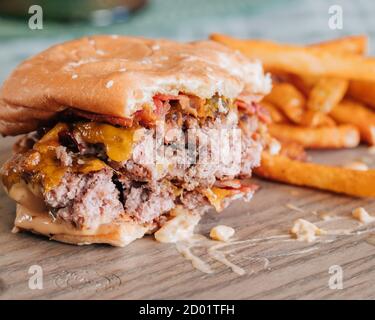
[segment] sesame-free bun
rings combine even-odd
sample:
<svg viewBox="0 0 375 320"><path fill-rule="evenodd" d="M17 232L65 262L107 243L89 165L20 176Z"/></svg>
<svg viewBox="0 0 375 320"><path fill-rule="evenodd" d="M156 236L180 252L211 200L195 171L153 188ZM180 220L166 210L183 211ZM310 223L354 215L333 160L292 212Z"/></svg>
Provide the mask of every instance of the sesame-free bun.
<svg viewBox="0 0 375 320"><path fill-rule="evenodd" d="M83 230L77 230L60 222L55 221L48 212L36 212L21 205L17 204L15 224L14 232L27 231L46 236L53 240L66 243L79 245L100 244L108 244L115 246L123 247L137 239L141 238L149 231L149 227L129 222L115 223L101 226L96 230L90 232Z"/></svg>
<svg viewBox="0 0 375 320"><path fill-rule="evenodd" d="M152 224L139 224L125 217L108 224L103 224L94 229L79 229L67 222L59 219L55 219L49 212L41 196L32 192L26 182L14 183L9 189L5 186L5 190L10 197L17 202L16 213L13 232L28 231L49 237L52 240L78 245L98 243L109 244L115 246L125 246L137 239L142 237L147 233L149 233L156 227Z"/></svg>
<svg viewBox="0 0 375 320"><path fill-rule="evenodd" d="M0 133L7 135L14 135L34 130L45 121L54 117L57 113L71 108L92 113L131 119L133 114L147 104L153 106L152 97L157 93L169 94L188 93L204 98L209 98L217 93L232 99L242 93L260 95L268 92L270 85L270 79L264 76L260 62L250 61L241 54L215 42L209 41L182 43L166 40L154 40L135 37L111 36L93 36L75 40L56 45L37 55L26 60L18 66L4 83L0 93Z"/></svg>

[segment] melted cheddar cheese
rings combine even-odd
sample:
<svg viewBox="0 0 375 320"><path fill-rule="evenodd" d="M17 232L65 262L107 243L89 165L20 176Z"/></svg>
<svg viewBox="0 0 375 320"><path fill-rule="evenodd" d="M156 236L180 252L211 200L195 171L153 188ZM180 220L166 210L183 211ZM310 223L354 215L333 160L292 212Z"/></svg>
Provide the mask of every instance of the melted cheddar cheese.
<svg viewBox="0 0 375 320"><path fill-rule="evenodd" d="M64 123L59 123L48 132L34 145L33 149L29 151L25 154L21 165L16 168L9 168L2 178L5 186L9 190L12 185L20 181L22 174L31 174L31 180L33 184L42 184L45 191L49 191L58 185L67 172L88 174L87 173L99 171L108 166L102 161L94 157L78 155L73 157L73 164L65 167L57 157L56 152L56 148L60 146L59 137L59 133L69 129L68 125ZM103 144L105 148L107 155L111 160L120 162L128 160L131 156L133 144L133 137L136 129L119 128L106 124L91 122L74 124L73 130L77 131L85 142L91 144Z"/></svg>
<svg viewBox="0 0 375 320"><path fill-rule="evenodd" d="M61 181L63 177L67 172L82 173L87 173L101 170L106 167L106 164L99 159L86 157L81 158L79 164L75 164L71 167L63 166L56 156L56 147L60 146L59 141L59 133L69 128L65 123L59 123L44 136L34 147L34 153L31 153L26 163L26 170L36 173L34 180L42 181L46 192L57 186ZM32 158L36 156L39 152L39 161L33 161Z"/></svg>
<svg viewBox="0 0 375 320"><path fill-rule="evenodd" d="M80 123L75 125L75 129L81 134L84 141L88 143L95 144L100 143L104 144L106 151L108 157L114 161L120 162L128 160L130 157L132 152L133 140L134 133L136 129L132 128L119 128L106 124L97 123L93 122L88 122L86 123Z"/></svg>
<svg viewBox="0 0 375 320"><path fill-rule="evenodd" d="M210 204L214 206L217 211L219 211L223 210L223 201L227 198L231 196L233 196L234 191L232 190L214 187L210 188L212 189L207 189L202 192L207 198L209 200Z"/></svg>

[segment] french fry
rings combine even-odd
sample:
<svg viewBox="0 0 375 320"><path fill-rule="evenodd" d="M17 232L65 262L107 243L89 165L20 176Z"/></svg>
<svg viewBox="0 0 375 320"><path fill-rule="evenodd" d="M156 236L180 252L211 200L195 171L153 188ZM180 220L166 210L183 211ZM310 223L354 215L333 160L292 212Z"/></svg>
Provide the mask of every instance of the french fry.
<svg viewBox="0 0 375 320"><path fill-rule="evenodd" d="M302 118L306 101L304 96L292 85L288 83L275 83L270 93L264 99L264 101L269 102L278 107L289 119L295 123L300 123Z"/></svg>
<svg viewBox="0 0 375 320"><path fill-rule="evenodd" d="M308 160L307 159L307 154L304 148L300 144L293 142L283 142L282 141L281 146L280 154L285 156L291 159L302 161Z"/></svg>
<svg viewBox="0 0 375 320"><path fill-rule="evenodd" d="M351 37L346 37L325 42L312 45L312 47L316 47L323 48L329 50L333 52L344 52L362 55L366 53L368 44L368 38L365 36L353 36ZM351 81L349 85L348 92L349 96L353 98L369 105L375 108L375 83L371 82L361 81Z"/></svg>
<svg viewBox="0 0 375 320"><path fill-rule="evenodd" d="M349 85L348 94L351 98L355 98L354 99L367 104L371 107L375 109L375 82L359 81L351 81Z"/></svg>
<svg viewBox="0 0 375 320"><path fill-rule="evenodd" d="M322 112L310 110L306 110L302 117L302 118L300 125L307 127L332 127L336 125L335 121L328 115Z"/></svg>
<svg viewBox="0 0 375 320"><path fill-rule="evenodd" d="M262 101L260 104L268 111L270 115L273 122L278 123L288 123L289 121L285 115L274 105L271 103L266 101Z"/></svg>
<svg viewBox="0 0 375 320"><path fill-rule="evenodd" d="M375 81L375 59L353 54L340 52L340 53L317 47L303 47L284 45L268 41L254 40L242 40L219 34L212 34L211 39L226 45L232 48L240 51L251 59L260 59L267 70L276 70L303 75L326 77L334 77L346 79L366 81Z"/></svg>
<svg viewBox="0 0 375 320"><path fill-rule="evenodd" d="M366 53L368 44L368 38L362 34L357 36L350 36L310 45L310 47L314 47L323 49L328 50L332 52L339 52L357 54L362 55ZM302 77L294 74L290 74L289 79L297 88L307 96L308 96L311 90L316 84L319 78L311 76L304 76Z"/></svg>
<svg viewBox="0 0 375 320"><path fill-rule="evenodd" d="M315 85L318 80L318 78L313 76L302 76L294 74L289 74L288 77L288 82L289 82L295 86L299 91L303 93L306 98L309 96L311 90Z"/></svg>
<svg viewBox="0 0 375 320"><path fill-rule="evenodd" d="M335 107L332 110L330 114L338 123L343 124L348 124L355 125L359 129L362 141L366 142L370 145L375 145L375 112L374 112L367 108L362 104L357 102L348 100L344 100Z"/></svg>
<svg viewBox="0 0 375 320"><path fill-rule="evenodd" d="M355 36L350 36L318 43L310 45L310 46L332 51L333 52L345 52L354 54L363 55L367 52L368 40L367 36L363 35L359 35Z"/></svg>
<svg viewBox="0 0 375 320"><path fill-rule="evenodd" d="M332 52L343 52L362 55L366 53L367 49L368 42L368 38L362 34L358 36L350 36L319 43L310 45L309 46L323 49L328 50ZM311 76L304 76L302 77L291 73L288 77L290 82L298 88L305 96L309 95L311 90L316 84L319 78Z"/></svg>
<svg viewBox="0 0 375 320"><path fill-rule="evenodd" d="M261 166L255 169L255 173L259 176L269 179L294 185L310 187L359 197L375 197L375 170L361 171L344 168L297 161L282 155L270 155L265 152L262 155Z"/></svg>
<svg viewBox="0 0 375 320"><path fill-rule="evenodd" d="M320 78L310 91L309 96L307 102L307 107L312 110L327 113L338 103L342 100L348 88L348 81L344 79L328 78Z"/></svg>
<svg viewBox="0 0 375 320"><path fill-rule="evenodd" d="M283 124L269 124L269 132L272 136L281 141L294 142L298 143L306 148L317 149L327 149L350 148L358 146L360 139L359 131L355 126L349 125L342 125L335 127L307 128Z"/></svg>

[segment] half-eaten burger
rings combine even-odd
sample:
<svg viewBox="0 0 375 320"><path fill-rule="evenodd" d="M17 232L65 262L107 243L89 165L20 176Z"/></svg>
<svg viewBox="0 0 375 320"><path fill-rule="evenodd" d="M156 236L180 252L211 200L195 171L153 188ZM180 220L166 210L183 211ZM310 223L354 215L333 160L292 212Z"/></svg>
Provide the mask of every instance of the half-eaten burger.
<svg viewBox="0 0 375 320"><path fill-rule="evenodd" d="M213 206L219 211L235 199L241 198L249 200L256 187L248 182L253 167L258 166L264 142L264 124L268 118L257 102L270 90L270 79L263 74L261 65L219 44L209 41L187 43L118 36L93 36L57 45L23 62L3 84L0 94L0 131L4 136L24 134L14 147L14 155L3 167L1 173L2 182L9 196L17 202L17 213L14 231L27 230L64 242L78 244L105 243L117 246L123 246L146 234L155 232L159 241L175 241L179 239L175 226L182 225L182 234L188 232L204 211Z"/></svg>

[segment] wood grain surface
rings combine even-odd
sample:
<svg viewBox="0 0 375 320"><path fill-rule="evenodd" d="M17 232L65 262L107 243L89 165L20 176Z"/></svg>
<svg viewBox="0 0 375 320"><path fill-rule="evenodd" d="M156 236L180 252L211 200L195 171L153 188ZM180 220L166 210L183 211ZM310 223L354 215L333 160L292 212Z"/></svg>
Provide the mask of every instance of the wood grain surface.
<svg viewBox="0 0 375 320"><path fill-rule="evenodd" d="M174 245L157 243L151 236L137 241L125 248L116 248L100 245L78 247L54 242L42 237L26 233L12 234L11 230L15 213L15 205L1 190L0 195L0 299L207 299L306 299L310 298L329 299L375 299L375 232L375 224L362 226L349 217L354 208L362 206L375 216L375 201L368 199L358 199L258 180L262 188L250 203L237 202L220 214L209 212L202 220L196 232L207 235L213 226L221 224L235 227L237 240L248 240L225 248L228 258L246 271L246 275L240 276L224 265L212 259L207 253L207 247L193 248L194 253L210 264L215 273L205 274L193 268L190 262L177 252ZM350 235L323 236L313 243L302 242L289 238L288 232L296 218L304 218L330 230L351 229ZM356 150L316 152L312 154L312 160L338 164L365 156L367 162L372 160L365 147ZM43 268L43 290L31 290L28 285L30 276L28 271L33 264ZM343 271L343 290L329 289L329 267L339 265ZM12 139L0 139L0 163L10 156ZM323 211L343 218L326 222L319 217ZM292 210L289 205L293 205L303 210Z"/></svg>

